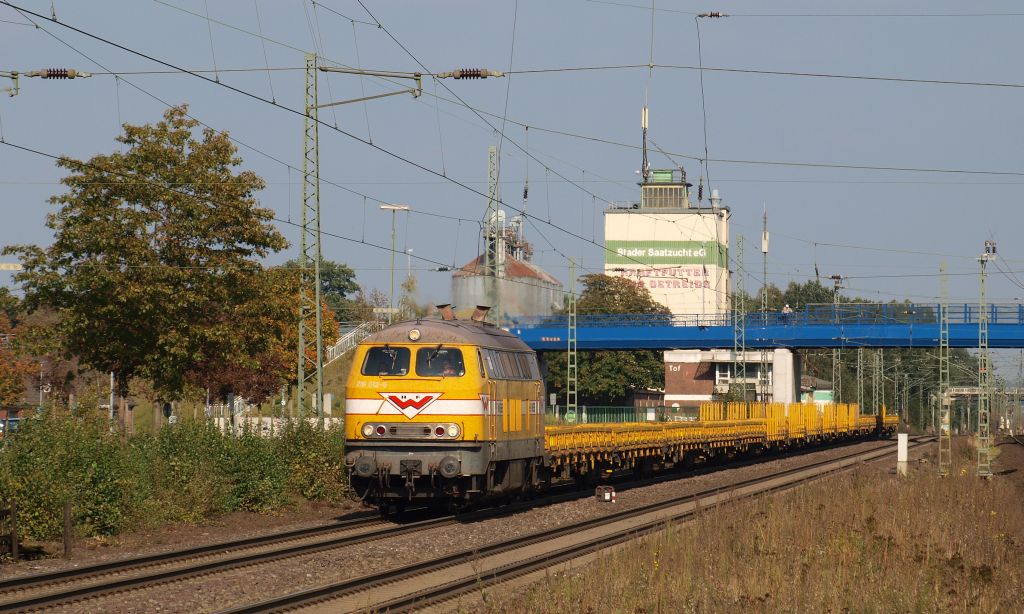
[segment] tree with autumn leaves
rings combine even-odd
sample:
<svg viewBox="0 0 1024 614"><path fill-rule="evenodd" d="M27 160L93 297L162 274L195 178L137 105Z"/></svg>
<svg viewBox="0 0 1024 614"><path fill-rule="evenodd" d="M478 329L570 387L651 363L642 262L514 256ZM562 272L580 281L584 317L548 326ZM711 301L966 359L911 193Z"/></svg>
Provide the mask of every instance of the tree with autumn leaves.
<svg viewBox="0 0 1024 614"><path fill-rule="evenodd" d="M51 246L19 245L4 250L19 255L25 269L15 278L23 284L27 309L54 308L59 312L59 331L64 351L92 369L113 372L122 400L133 377L146 378L161 401L179 399L189 385L208 387L217 396L230 391L258 402L287 381L294 366L297 282L286 268L267 269L260 260L285 248L288 242L272 224L273 211L260 206L255 196L265 184L254 172L238 169L242 161L227 134L199 127L183 106L169 109L157 124L128 125L117 139L125 151L95 156L85 162L63 157L57 164L70 172L62 181L67 191L50 199L60 209L46 218L55 238Z"/></svg>

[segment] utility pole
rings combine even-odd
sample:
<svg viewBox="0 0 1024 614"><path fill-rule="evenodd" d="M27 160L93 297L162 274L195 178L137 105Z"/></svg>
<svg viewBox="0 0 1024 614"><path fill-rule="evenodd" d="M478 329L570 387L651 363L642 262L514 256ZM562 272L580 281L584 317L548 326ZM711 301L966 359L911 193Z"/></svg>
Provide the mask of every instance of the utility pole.
<svg viewBox="0 0 1024 614"><path fill-rule="evenodd" d="M409 93L415 98L422 94L422 74L416 73L368 70L318 65L317 54L305 54L304 98L305 102L303 179L303 201L301 221L299 265L300 275L300 315L298 329L297 410L300 419L304 419L307 407L315 406L321 426L323 422L323 348L320 269L321 263L321 237L318 118L318 109ZM414 82L413 87L381 94L321 104L318 99L318 72L328 72L382 77L390 79L408 79ZM483 69L460 69L447 73L438 74L436 78L474 79L503 76L502 72ZM309 383L314 384L314 398L308 399L306 388ZM393 316L393 305L388 317ZM392 247L392 272L394 250ZM394 293L392 280L392 302Z"/></svg>
<svg viewBox="0 0 1024 614"><path fill-rule="evenodd" d="M299 265L300 277L299 299L300 311L298 334L297 410L300 421L305 419L307 409L314 406L321 425L323 418L323 348L320 269L321 261L320 196L319 163L317 57L314 53L305 56L305 77L304 84L305 106L304 132L303 185L303 199L301 217ZM312 399L307 391L308 384L313 384Z"/></svg>
<svg viewBox="0 0 1024 614"><path fill-rule="evenodd" d="M903 405L907 423L909 428L912 421L912 418L910 410L910 393L909 374L904 372L903 377L904 382L902 387L903 399Z"/></svg>
<svg viewBox="0 0 1024 614"><path fill-rule="evenodd" d="M411 209L408 205L392 204L383 204L379 206L379 209L392 212L391 225L390 273L390 286L389 301L388 324L393 323L396 310L394 306L395 284L395 265L394 261L395 257L395 219L398 211L403 211L407 212Z"/></svg>
<svg viewBox="0 0 1024 614"><path fill-rule="evenodd" d="M763 214L763 224L761 241L762 263L762 282L761 301L762 325L767 327L768 309L768 295L767 262L769 243L769 234L767 226L767 211L765 206ZM771 402L773 395L771 391L768 370L769 370L770 356L767 345L763 345L760 355L761 362L759 371L760 401L764 403Z"/></svg>
<svg viewBox="0 0 1024 614"><path fill-rule="evenodd" d="M872 390L873 414L880 414L882 401L880 396L881 382L881 373L882 367L880 350L876 350L873 355L873 371Z"/></svg>
<svg viewBox="0 0 1024 614"><path fill-rule="evenodd" d="M987 262L996 260L996 241L986 240L984 247L984 252L978 259L980 266L979 336L979 389L977 451L978 455L977 476L987 478L992 476L990 455L991 437L989 420L990 416L991 374L991 363L988 344L988 309L986 291L987 276L986 269Z"/></svg>
<svg viewBox="0 0 1024 614"><path fill-rule="evenodd" d="M835 347L832 352L833 374L833 394L835 403L840 403L842 394L841 369L841 349ZM830 276L834 284L833 299L834 317L834 321L837 325L840 321L838 308L839 298L839 293L843 277L837 274Z"/></svg>
<svg viewBox="0 0 1024 614"><path fill-rule="evenodd" d="M496 319L496 324L500 327L502 318L500 311L500 284L505 275L506 251L504 237L504 212L500 208L501 197L499 180L500 164L497 148L491 145L488 149L488 198L484 221L484 272L489 302Z"/></svg>
<svg viewBox="0 0 1024 614"><path fill-rule="evenodd" d="M735 274L736 278L733 285L732 303L734 336L733 368L734 372L734 381L739 382L742 387L742 400L747 401L746 369L745 356L745 322L746 318L745 293L745 272L743 264L743 236L739 235L736 242L735 267Z"/></svg>
<svg viewBox="0 0 1024 614"><path fill-rule="evenodd" d="M939 444L938 465L938 471L940 475L945 476L951 472L952 453L951 444L951 400L949 392L950 384L950 356L948 286L948 278L946 270L946 264L944 260L940 265L940 312L939 381L938 402L940 406L940 415L938 433Z"/></svg>
<svg viewBox="0 0 1024 614"><path fill-rule="evenodd" d="M863 347L857 347L857 354L856 376L857 382L857 401L859 413L863 413L863 396L864 392L863 371Z"/></svg>
<svg viewBox="0 0 1024 614"><path fill-rule="evenodd" d="M577 315L576 292L576 265L575 258L570 258L570 267L569 271L570 281L570 291L568 297L568 327L567 368L567 387L566 414L577 415L578 391L577 352Z"/></svg>

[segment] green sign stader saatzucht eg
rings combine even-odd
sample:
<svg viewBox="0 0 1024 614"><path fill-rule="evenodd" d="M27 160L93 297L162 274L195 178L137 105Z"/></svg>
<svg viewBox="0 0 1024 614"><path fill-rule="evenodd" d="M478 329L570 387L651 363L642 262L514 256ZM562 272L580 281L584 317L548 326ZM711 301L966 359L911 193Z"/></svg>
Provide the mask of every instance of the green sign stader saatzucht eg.
<svg viewBox="0 0 1024 614"><path fill-rule="evenodd" d="M697 241L646 241L606 240L606 264L649 265L700 264L711 266L725 267L728 259L728 251L726 246L712 241L707 242Z"/></svg>

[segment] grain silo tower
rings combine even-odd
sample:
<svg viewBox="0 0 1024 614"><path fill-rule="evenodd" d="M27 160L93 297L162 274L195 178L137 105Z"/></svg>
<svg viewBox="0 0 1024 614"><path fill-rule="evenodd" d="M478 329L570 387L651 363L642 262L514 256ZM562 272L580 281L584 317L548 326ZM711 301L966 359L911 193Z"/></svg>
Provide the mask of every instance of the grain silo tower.
<svg viewBox="0 0 1024 614"><path fill-rule="evenodd" d="M506 217L506 212L499 207L498 157L496 148L489 147L488 185L488 206L482 231L484 253L454 272L452 279L452 296L459 316L471 313L476 305L485 304L491 307L490 314L500 326L520 316L549 315L562 306L562 283L531 262L533 252L531 244L525 240L523 216ZM524 202L528 192L527 186L524 190Z"/></svg>

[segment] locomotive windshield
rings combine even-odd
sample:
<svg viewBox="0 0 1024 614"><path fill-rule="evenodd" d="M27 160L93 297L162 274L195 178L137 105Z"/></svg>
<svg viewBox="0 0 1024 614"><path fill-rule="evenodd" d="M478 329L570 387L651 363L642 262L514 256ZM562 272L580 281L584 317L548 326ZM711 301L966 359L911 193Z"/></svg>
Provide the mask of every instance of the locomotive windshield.
<svg viewBox="0 0 1024 614"><path fill-rule="evenodd" d="M366 355L361 371L363 375L380 376L403 376L409 373L410 352L408 348L383 346L370 348Z"/></svg>
<svg viewBox="0 0 1024 614"><path fill-rule="evenodd" d="M462 352L456 348L445 348L439 346L435 348L422 348L417 351L416 360L416 370L418 376L460 377L465 374L465 370Z"/></svg>

